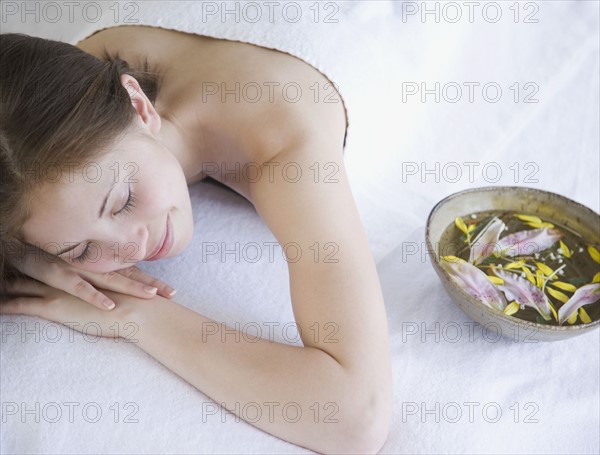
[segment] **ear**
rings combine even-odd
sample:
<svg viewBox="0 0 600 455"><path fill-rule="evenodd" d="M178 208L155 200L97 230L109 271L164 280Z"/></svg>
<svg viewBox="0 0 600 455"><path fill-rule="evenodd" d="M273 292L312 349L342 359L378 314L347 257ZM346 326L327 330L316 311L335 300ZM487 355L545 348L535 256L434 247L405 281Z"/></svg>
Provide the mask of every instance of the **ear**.
<svg viewBox="0 0 600 455"><path fill-rule="evenodd" d="M137 80L132 76L124 73L121 77L121 83L127 91L130 97L132 104L138 115L138 121L143 129L149 130L151 134L158 135L161 127L161 118L154 108L154 107L142 90Z"/></svg>

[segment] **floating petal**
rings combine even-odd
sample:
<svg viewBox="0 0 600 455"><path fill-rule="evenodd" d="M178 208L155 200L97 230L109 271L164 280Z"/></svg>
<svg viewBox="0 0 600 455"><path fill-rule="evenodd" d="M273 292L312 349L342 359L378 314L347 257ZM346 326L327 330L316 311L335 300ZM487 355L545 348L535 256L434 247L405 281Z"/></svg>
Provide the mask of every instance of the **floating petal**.
<svg viewBox="0 0 600 455"><path fill-rule="evenodd" d="M522 267L525 262L524 260L520 260L518 261L512 262L508 264L503 267L505 269L515 269L522 268Z"/></svg>
<svg viewBox="0 0 600 455"><path fill-rule="evenodd" d="M559 317L559 324L561 325L575 313L580 307L596 302L600 297L600 283L595 283L581 286L566 303L560 308L558 313Z"/></svg>
<svg viewBox="0 0 600 455"><path fill-rule="evenodd" d="M455 223L456 227L460 230L465 234L468 234L468 229L464 221L461 217L456 217L455 219Z"/></svg>
<svg viewBox="0 0 600 455"><path fill-rule="evenodd" d="M592 280L592 283L600 283L600 272L599 272L595 274Z"/></svg>
<svg viewBox="0 0 600 455"><path fill-rule="evenodd" d="M542 251L552 246L558 240L562 237L562 233L558 230L544 227L539 229L527 230L520 231L501 238L498 243L498 247L502 252L502 254L508 256L531 255Z"/></svg>
<svg viewBox="0 0 600 455"><path fill-rule="evenodd" d="M569 300L568 296L561 292L548 287L547 289L546 287L547 292L553 297L562 302L565 303Z"/></svg>
<svg viewBox="0 0 600 455"><path fill-rule="evenodd" d="M571 250L569 249L565 243L561 240L560 241L560 248L562 252L562 255L567 258L571 258L572 254Z"/></svg>
<svg viewBox="0 0 600 455"><path fill-rule="evenodd" d="M464 260L456 256L449 255L447 256L442 256L442 259L449 262L467 262Z"/></svg>
<svg viewBox="0 0 600 455"><path fill-rule="evenodd" d="M577 290L576 286L572 285L572 284L560 281L556 281L549 283L553 286L563 290L571 292L575 292Z"/></svg>
<svg viewBox="0 0 600 455"><path fill-rule="evenodd" d="M549 304L550 308L555 320L558 321L558 315L555 308L554 309L554 305L549 300Z"/></svg>
<svg viewBox="0 0 600 455"><path fill-rule="evenodd" d="M515 216L521 220L524 221L541 223L543 222L539 217L535 216L520 214L516 214Z"/></svg>
<svg viewBox="0 0 600 455"><path fill-rule="evenodd" d="M516 301L514 301L507 305L503 311L505 315L511 315L515 313L519 310L520 306L518 302Z"/></svg>
<svg viewBox="0 0 600 455"><path fill-rule="evenodd" d="M528 222L527 224L532 227L537 228L542 228L546 227L550 228L554 228L554 226L552 223L546 222L536 223L538 222Z"/></svg>
<svg viewBox="0 0 600 455"><path fill-rule="evenodd" d="M588 252L591 257L595 262L600 263L600 252L594 247L590 245L590 246L587 247L588 251Z"/></svg>
<svg viewBox="0 0 600 455"><path fill-rule="evenodd" d="M442 267L447 271L455 283L463 289L463 290L491 308L502 311L505 307L507 303L503 295L489 280L487 275L482 271L476 267L464 261L447 261L443 260L441 263Z"/></svg>
<svg viewBox="0 0 600 455"><path fill-rule="evenodd" d="M550 304L547 297L542 290L535 286L525 279L512 272L507 272L493 268L494 273L505 281L505 284L496 286L501 290L504 291L509 299L517 300L521 304L532 307L538 311L543 318L547 321L552 319Z"/></svg>
<svg viewBox="0 0 600 455"><path fill-rule="evenodd" d="M533 275L529 269L528 267L523 265L521 268L525 274L527 279L534 285L536 285L536 281Z"/></svg>
<svg viewBox="0 0 600 455"><path fill-rule="evenodd" d="M469 262L477 265L491 254L496 246L500 235L505 228L505 223L497 217L494 217L482 230L474 240L472 243L471 248Z"/></svg>
<svg viewBox="0 0 600 455"><path fill-rule="evenodd" d="M542 288L544 283L544 279L542 271L538 269L535 274L536 282L536 286L540 288L540 289Z"/></svg>
<svg viewBox="0 0 600 455"><path fill-rule="evenodd" d="M579 316L582 322L585 323L591 323L592 321L590 317L583 307L582 307L580 308L579 309Z"/></svg>
<svg viewBox="0 0 600 455"><path fill-rule="evenodd" d="M576 310L567 320L568 324L572 325L573 324L576 322L578 316L578 312Z"/></svg>
<svg viewBox="0 0 600 455"><path fill-rule="evenodd" d="M544 264L540 262L535 262L536 266L541 270L544 275L549 276L550 276L554 274L554 270L551 269L551 268Z"/></svg>
<svg viewBox="0 0 600 455"><path fill-rule="evenodd" d="M500 278L493 276L487 275L487 277L492 283L497 284L504 284L504 281Z"/></svg>

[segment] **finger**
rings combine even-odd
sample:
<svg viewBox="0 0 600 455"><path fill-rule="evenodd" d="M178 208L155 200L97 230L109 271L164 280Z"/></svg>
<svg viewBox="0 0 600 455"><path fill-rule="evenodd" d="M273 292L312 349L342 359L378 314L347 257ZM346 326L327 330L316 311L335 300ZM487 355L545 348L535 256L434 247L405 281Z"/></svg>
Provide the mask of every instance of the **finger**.
<svg viewBox="0 0 600 455"><path fill-rule="evenodd" d="M155 297L157 293L158 289L119 273L120 271L106 273L89 275L88 279L97 286L107 290L119 293L147 299Z"/></svg>
<svg viewBox="0 0 600 455"><path fill-rule="evenodd" d="M6 301L4 295L0 299L0 314L17 314L30 315L34 316L37 315L34 309L34 303L38 303L41 299L34 297L18 297L8 298Z"/></svg>
<svg viewBox="0 0 600 455"><path fill-rule="evenodd" d="M130 267L116 272L138 282L143 283L148 286L158 289L158 295L166 298L170 298L174 296L177 291L171 287L164 282L147 274L139 268L135 267Z"/></svg>
<svg viewBox="0 0 600 455"><path fill-rule="evenodd" d="M105 295L98 291L94 286L77 275L69 280L67 285L64 290L70 294L75 296L103 310L110 310L115 307L115 303Z"/></svg>
<svg viewBox="0 0 600 455"><path fill-rule="evenodd" d="M7 294L15 296L25 296L40 297L44 296L46 291L50 289L50 287L40 282L30 279L20 278L9 282L4 284L4 289Z"/></svg>

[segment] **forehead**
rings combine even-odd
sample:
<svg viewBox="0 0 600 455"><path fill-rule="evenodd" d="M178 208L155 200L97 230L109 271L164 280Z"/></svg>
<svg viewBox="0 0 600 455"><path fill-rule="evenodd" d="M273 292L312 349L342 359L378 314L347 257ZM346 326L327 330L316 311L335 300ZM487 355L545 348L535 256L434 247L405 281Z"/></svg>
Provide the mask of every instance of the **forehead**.
<svg viewBox="0 0 600 455"><path fill-rule="evenodd" d="M150 147L145 136L132 135L114 145L111 150L91 159L65 163L50 163L47 167L32 170L29 176L34 179L37 196L44 196L48 193L55 195L63 195L74 192L85 191L92 191L102 188L109 189L110 182L116 183L130 180L133 175L143 162L148 153L140 153L141 150L147 151Z"/></svg>
<svg viewBox="0 0 600 455"><path fill-rule="evenodd" d="M141 165L140 158L145 158L139 152L140 141L130 140L102 156L80 163L68 163L60 166L52 165L44 169L36 170L36 184L29 200L29 216L22 228L22 235L25 241L33 244L58 241L58 239L75 238L84 234L86 228L96 221L107 194L115 187L113 194L117 191L123 192L129 186L127 182L135 182L135 176Z"/></svg>
<svg viewBox="0 0 600 455"><path fill-rule="evenodd" d="M29 216L22 228L23 239L30 243L41 243L58 241L63 233L68 237L75 235L82 224L90 223L97 215L99 207L111 185L111 179L107 177L107 172L101 172L97 175L91 172L84 177L76 169L69 176L55 182L48 182L38 187L30 201Z"/></svg>

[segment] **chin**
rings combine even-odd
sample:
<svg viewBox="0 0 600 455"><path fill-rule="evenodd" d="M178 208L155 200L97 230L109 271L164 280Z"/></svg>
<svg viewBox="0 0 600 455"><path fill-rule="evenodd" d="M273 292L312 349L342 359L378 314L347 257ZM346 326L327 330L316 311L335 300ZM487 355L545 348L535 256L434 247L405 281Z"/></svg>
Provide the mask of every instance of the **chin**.
<svg viewBox="0 0 600 455"><path fill-rule="evenodd" d="M186 225L182 227L178 233L176 230L175 235L177 236L175 245L174 245L172 250L168 256L170 258L177 256L183 252L190 244L193 238L194 226L193 220L190 216L189 222Z"/></svg>

